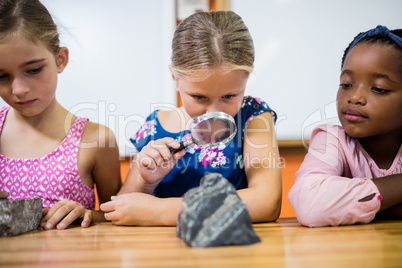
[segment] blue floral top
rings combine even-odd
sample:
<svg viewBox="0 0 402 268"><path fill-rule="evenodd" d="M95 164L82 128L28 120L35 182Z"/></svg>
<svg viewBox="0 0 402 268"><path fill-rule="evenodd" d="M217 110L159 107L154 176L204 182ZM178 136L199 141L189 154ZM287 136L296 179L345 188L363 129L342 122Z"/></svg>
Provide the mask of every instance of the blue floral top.
<svg viewBox="0 0 402 268"><path fill-rule="evenodd" d="M248 184L244 168L243 155L243 139L244 131L249 122L255 117L260 114L267 111L271 112L276 122L276 113L263 101L257 98L246 96L243 100L242 106L238 113L234 118L237 126L237 133L233 140L228 143L214 147L209 147L192 144L185 149L186 153L183 157L179 159L175 166L171 171L158 185L155 190L154 195L158 197L181 197L190 189L200 185L200 181L205 172L216 172L220 173L232 183L236 189L246 188ZM154 111L147 119L135 136L130 140L139 152L143 147L151 141L166 137L171 137L180 142L184 141L190 138L190 131L186 130L178 133L171 133L162 128L157 116L157 111Z"/></svg>

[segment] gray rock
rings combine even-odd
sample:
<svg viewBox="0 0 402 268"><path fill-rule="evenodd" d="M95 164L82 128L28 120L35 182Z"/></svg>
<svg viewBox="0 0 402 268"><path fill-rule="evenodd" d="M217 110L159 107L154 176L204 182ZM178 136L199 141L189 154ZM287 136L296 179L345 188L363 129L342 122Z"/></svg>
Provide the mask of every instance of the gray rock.
<svg viewBox="0 0 402 268"><path fill-rule="evenodd" d="M30 199L14 201L10 201L6 199L0 199L0 236L13 236L33 230L38 229L42 216L42 199L38 198Z"/></svg>
<svg viewBox="0 0 402 268"><path fill-rule="evenodd" d="M226 180L220 173L206 173L202 179L200 186L189 190L184 197L176 228L177 236L182 239L189 245L193 247L211 247L229 245L247 245L259 242L261 241L254 231L252 225L251 219L245 203L239 198L233 185Z"/></svg>

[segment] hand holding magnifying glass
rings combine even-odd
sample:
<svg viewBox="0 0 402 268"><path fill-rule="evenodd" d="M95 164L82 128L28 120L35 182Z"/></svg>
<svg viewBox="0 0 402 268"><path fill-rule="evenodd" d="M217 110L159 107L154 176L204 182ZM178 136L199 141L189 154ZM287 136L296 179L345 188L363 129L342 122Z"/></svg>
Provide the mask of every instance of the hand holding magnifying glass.
<svg viewBox="0 0 402 268"><path fill-rule="evenodd" d="M224 144L232 140L236 134L237 128L233 117L223 112L211 112L200 116L193 122L190 128L191 138L185 141L180 143L180 147L176 149L170 148L171 153L174 154L182 150L193 143L199 145L210 147L219 145Z"/></svg>

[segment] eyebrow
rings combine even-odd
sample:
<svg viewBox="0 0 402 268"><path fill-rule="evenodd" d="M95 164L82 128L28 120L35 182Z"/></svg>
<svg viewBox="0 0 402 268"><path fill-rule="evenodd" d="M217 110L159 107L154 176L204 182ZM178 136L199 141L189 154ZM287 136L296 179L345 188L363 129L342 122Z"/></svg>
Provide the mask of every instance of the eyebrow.
<svg viewBox="0 0 402 268"><path fill-rule="evenodd" d="M392 82L392 83L396 83L396 81L392 80L388 75L380 73L373 73L372 76L376 78L381 78L386 79ZM352 75L353 73L353 72L349 70L346 70L342 71L340 76L347 74Z"/></svg>
<svg viewBox="0 0 402 268"><path fill-rule="evenodd" d="M40 62L47 60L44 58L40 59L37 59L31 60L22 64L22 66L26 66Z"/></svg>
<svg viewBox="0 0 402 268"><path fill-rule="evenodd" d="M352 71L348 70L343 70L340 75L341 76L345 75L346 74L352 74Z"/></svg>
<svg viewBox="0 0 402 268"><path fill-rule="evenodd" d="M37 62L42 62L46 60L46 58L40 58L42 59L37 59L31 60L22 64L21 67L28 66L32 64L39 63ZM0 68L0 71L4 71L4 70Z"/></svg>
<svg viewBox="0 0 402 268"><path fill-rule="evenodd" d="M392 82L393 83L397 83L391 79L388 75L379 73L374 73L373 76L379 78L383 78L388 80Z"/></svg>

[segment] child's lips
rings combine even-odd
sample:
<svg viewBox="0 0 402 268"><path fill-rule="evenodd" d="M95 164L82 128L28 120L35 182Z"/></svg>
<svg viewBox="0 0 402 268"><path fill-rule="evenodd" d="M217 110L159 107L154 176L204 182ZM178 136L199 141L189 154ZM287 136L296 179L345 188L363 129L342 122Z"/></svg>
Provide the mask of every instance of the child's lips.
<svg viewBox="0 0 402 268"><path fill-rule="evenodd" d="M31 99L33 100L22 101L18 101L17 104L23 106L28 106L33 104L36 100L37 99Z"/></svg>
<svg viewBox="0 0 402 268"><path fill-rule="evenodd" d="M355 122L359 122L364 120L368 118L368 117L364 115L364 114L359 111L350 109L346 109L348 110L343 111L344 117L349 121Z"/></svg>

